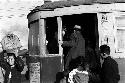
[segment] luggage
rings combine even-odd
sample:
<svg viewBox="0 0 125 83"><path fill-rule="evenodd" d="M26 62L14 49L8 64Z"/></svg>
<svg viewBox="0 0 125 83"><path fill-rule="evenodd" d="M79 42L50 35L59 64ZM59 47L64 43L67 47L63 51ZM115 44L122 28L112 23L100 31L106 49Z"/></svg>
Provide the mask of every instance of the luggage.
<svg viewBox="0 0 125 83"><path fill-rule="evenodd" d="M89 76L87 71L78 71L77 69L73 69L69 74L68 82L71 83L88 83L89 81Z"/></svg>

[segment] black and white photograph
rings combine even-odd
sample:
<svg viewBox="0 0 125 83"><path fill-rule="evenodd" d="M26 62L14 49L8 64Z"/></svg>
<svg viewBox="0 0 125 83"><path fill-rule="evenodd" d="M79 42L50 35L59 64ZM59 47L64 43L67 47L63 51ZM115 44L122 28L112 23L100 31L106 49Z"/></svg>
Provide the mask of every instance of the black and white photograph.
<svg viewBox="0 0 125 83"><path fill-rule="evenodd" d="M0 0L0 83L125 83L125 0Z"/></svg>

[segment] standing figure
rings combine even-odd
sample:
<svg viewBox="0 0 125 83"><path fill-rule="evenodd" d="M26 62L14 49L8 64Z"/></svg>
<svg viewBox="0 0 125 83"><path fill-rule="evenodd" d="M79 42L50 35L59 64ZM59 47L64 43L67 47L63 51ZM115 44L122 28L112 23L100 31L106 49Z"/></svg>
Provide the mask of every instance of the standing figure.
<svg viewBox="0 0 125 83"><path fill-rule="evenodd" d="M63 41L62 47L63 45L63 47L67 46L71 47L69 51L67 56L66 57L65 70L67 70L71 71L73 69L69 68L71 67L70 62L72 61L73 63L73 59L74 60L79 56L80 56L84 57L85 55L85 41L81 33L81 26L77 25L75 25L74 28L74 32L71 34L70 39L69 41Z"/></svg>
<svg viewBox="0 0 125 83"><path fill-rule="evenodd" d="M90 76L89 81L89 83L99 83L100 81L99 72L100 74L99 70L100 72L101 67L99 63L97 61L96 55L97 56L94 51L93 47L92 42L88 41L86 48L86 54L85 52L86 57L85 55L85 61L89 64L90 72L89 78Z"/></svg>
<svg viewBox="0 0 125 83"><path fill-rule="evenodd" d="M21 73L23 70L24 66L23 62L19 56L16 57L14 53L7 53L7 61L1 60L0 61L0 66L5 70L4 83L21 83Z"/></svg>
<svg viewBox="0 0 125 83"><path fill-rule="evenodd" d="M106 45L101 45L103 46L100 46L101 57L104 58L104 61L102 65L101 72L101 76L100 74L101 79L101 83L118 83L118 82L120 79L119 71L117 62L112 58L110 56L110 47Z"/></svg>

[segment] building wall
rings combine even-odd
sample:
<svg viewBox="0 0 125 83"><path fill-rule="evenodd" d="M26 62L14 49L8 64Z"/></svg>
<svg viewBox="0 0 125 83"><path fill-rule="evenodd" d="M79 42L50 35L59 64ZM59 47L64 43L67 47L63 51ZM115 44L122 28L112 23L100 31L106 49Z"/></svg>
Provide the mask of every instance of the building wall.
<svg viewBox="0 0 125 83"><path fill-rule="evenodd" d="M117 26L116 25L116 21L115 17L117 17L117 14L115 13L98 13L98 22L99 36L99 46L105 44L109 45L111 50L111 56L114 58L125 58L124 54L125 56L125 54L122 50L122 52L117 52L117 45L116 30Z"/></svg>
<svg viewBox="0 0 125 83"><path fill-rule="evenodd" d="M111 56L115 57L114 54L114 46L115 44L114 39L114 35L113 30L114 32L114 28L113 24L114 26L113 20L114 22L114 17L113 13L99 13L98 16L98 22L99 36L99 46L105 44L109 45L111 49Z"/></svg>

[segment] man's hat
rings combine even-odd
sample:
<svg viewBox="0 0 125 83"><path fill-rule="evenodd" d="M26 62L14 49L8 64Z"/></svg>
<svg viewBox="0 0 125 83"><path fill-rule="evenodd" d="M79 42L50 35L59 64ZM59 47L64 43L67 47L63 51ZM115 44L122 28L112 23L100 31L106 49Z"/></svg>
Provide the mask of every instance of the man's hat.
<svg viewBox="0 0 125 83"><path fill-rule="evenodd" d="M75 24L74 29L81 29L81 26L77 25L76 26Z"/></svg>

